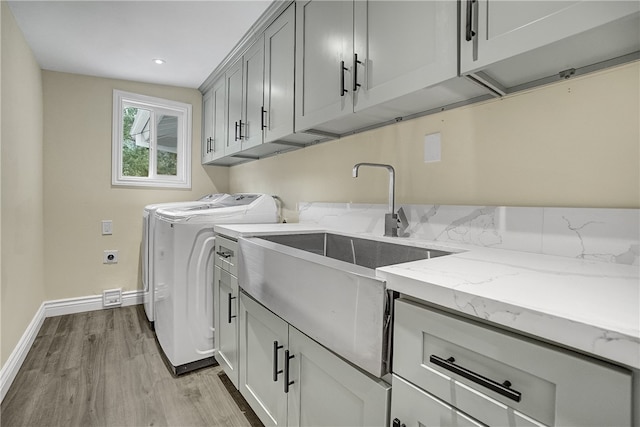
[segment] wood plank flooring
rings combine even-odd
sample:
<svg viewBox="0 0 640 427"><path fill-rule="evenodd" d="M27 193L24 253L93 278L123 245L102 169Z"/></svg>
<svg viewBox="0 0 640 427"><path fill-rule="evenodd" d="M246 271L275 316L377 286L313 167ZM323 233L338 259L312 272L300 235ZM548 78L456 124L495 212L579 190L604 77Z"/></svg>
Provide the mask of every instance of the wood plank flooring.
<svg viewBox="0 0 640 427"><path fill-rule="evenodd" d="M142 306L127 307L46 318L21 368L0 407L0 423L3 427L28 426L245 426L257 425L255 416L236 391L233 397L223 383L225 379L220 367L207 368L176 378L172 377L162 359L153 333L148 325Z"/></svg>

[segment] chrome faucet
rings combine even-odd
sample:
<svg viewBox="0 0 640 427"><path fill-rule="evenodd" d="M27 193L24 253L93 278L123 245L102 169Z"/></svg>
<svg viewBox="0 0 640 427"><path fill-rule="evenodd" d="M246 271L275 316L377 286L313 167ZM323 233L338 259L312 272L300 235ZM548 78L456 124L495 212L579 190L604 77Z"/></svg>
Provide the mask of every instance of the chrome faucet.
<svg viewBox="0 0 640 427"><path fill-rule="evenodd" d="M376 167L382 167L387 169L389 173L389 212L385 216L385 236L398 237L398 230L400 227L402 233L408 226L408 222L405 213L401 207L396 215L395 210L395 170L391 165L374 163L359 163L354 165L352 173L353 178L358 178L358 171L361 166Z"/></svg>

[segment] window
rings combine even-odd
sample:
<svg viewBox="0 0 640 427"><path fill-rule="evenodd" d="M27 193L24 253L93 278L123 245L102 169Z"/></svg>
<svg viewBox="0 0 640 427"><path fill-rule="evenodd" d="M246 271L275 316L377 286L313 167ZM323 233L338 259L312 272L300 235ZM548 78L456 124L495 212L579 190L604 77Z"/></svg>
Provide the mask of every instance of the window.
<svg viewBox="0 0 640 427"><path fill-rule="evenodd" d="M112 185L183 188L191 188L191 105L163 99L114 90L113 100Z"/></svg>

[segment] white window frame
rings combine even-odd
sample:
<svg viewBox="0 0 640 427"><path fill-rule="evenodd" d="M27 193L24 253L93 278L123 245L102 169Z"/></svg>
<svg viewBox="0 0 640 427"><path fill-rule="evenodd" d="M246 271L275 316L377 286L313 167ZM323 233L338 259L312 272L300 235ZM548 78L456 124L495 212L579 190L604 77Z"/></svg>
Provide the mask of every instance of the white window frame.
<svg viewBox="0 0 640 427"><path fill-rule="evenodd" d="M192 108L190 104L117 90L113 90L112 166L112 186L157 187L191 189L191 150ZM159 112L168 113L178 116L177 169L177 176L157 175L156 170L156 142L154 125L150 127L150 150L149 155L150 161L149 176L143 177L124 176L122 172L123 168L123 143L122 139L123 119L123 110L124 106L130 106L152 110L152 117Z"/></svg>

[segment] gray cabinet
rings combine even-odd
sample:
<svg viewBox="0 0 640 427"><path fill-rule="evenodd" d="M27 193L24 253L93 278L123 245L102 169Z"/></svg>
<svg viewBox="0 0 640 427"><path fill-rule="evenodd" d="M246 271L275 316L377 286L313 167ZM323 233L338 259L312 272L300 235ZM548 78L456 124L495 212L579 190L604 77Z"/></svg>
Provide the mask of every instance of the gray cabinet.
<svg viewBox="0 0 640 427"><path fill-rule="evenodd" d="M206 164L224 155L224 149L226 142L226 126L225 122L226 92L225 79L220 77L213 85L203 96L203 121L201 163Z"/></svg>
<svg viewBox="0 0 640 427"><path fill-rule="evenodd" d="M225 72L226 88L226 143L224 147L224 155L228 156L241 150L241 145L244 134L243 111L243 58L241 57Z"/></svg>
<svg viewBox="0 0 640 427"><path fill-rule="evenodd" d="M221 236L217 236L215 246L214 305L214 320L216 359L236 388L239 386L239 354L238 350L239 340L239 300L238 296L239 292L236 261L237 257L237 243Z"/></svg>
<svg viewBox="0 0 640 427"><path fill-rule="evenodd" d="M355 4L354 27L354 58L353 73L354 111L359 111L423 89L457 76L457 9L456 2L439 1L366 1L356 0Z"/></svg>
<svg viewBox="0 0 640 427"><path fill-rule="evenodd" d="M458 79L457 3L444 1L370 1L364 0L329 2L315 0L297 1L296 36L296 108L295 123L297 131L312 130L339 134L396 118L484 95L487 90L464 80Z"/></svg>
<svg viewBox="0 0 640 427"><path fill-rule="evenodd" d="M294 78L295 56L295 4L286 9L266 30L264 34L264 52L265 56L264 77L264 142L270 143L294 134Z"/></svg>
<svg viewBox="0 0 640 427"><path fill-rule="evenodd" d="M289 387L288 414L288 425L297 427L306 426L385 426L387 422L388 400L390 393L390 386L383 381L366 375L296 329L289 326L289 351L291 355L288 378L292 383Z"/></svg>
<svg viewBox="0 0 640 427"><path fill-rule="evenodd" d="M238 357L238 306L237 302L238 294L238 285L236 277L216 266L215 271L214 300L218 302L214 313L215 317L216 345L217 348L216 359L223 368L226 374L237 389L239 384Z"/></svg>
<svg viewBox="0 0 640 427"><path fill-rule="evenodd" d="M239 390L261 421L267 426L287 426L287 395L283 391L283 374L284 360L284 354L288 349L288 324L277 316L263 307L245 294L241 292L240 299L240 385Z"/></svg>
<svg viewBox="0 0 640 427"><path fill-rule="evenodd" d="M244 293L240 294L240 391L261 420L265 425L294 426L342 425L355 426L385 426L388 422L388 404L390 393L390 386L381 380L371 377L343 360L293 327Z"/></svg>
<svg viewBox="0 0 640 427"><path fill-rule="evenodd" d="M320 124L353 113L353 107L351 70L353 58L353 3L349 1L315 1L297 1L296 6L296 54L295 123L296 131L306 130Z"/></svg>
<svg viewBox="0 0 640 427"><path fill-rule="evenodd" d="M264 105L264 38L262 35L247 51L243 56L243 95L241 148L244 150L262 144L263 140L263 129L264 117L263 113Z"/></svg>
<svg viewBox="0 0 640 427"><path fill-rule="evenodd" d="M434 402L442 402L437 410L443 413L449 420L461 414L471 424L477 420L485 425L524 426L630 426L632 414L631 401L632 377L629 371L461 318L399 298L395 303L393 379L394 395L392 399L391 419L397 418L408 427L418 425L415 411L402 402L401 396L395 396L397 384L400 392L433 406ZM415 385L414 390L407 388L407 382Z"/></svg>
<svg viewBox="0 0 640 427"><path fill-rule="evenodd" d="M510 87L554 74L569 68L577 68L593 64L637 51L640 45L639 15L640 5L634 1L602 1L584 0L562 1L533 1L463 0L460 18L460 62L461 74L469 74L486 70L494 81L506 87Z"/></svg>

